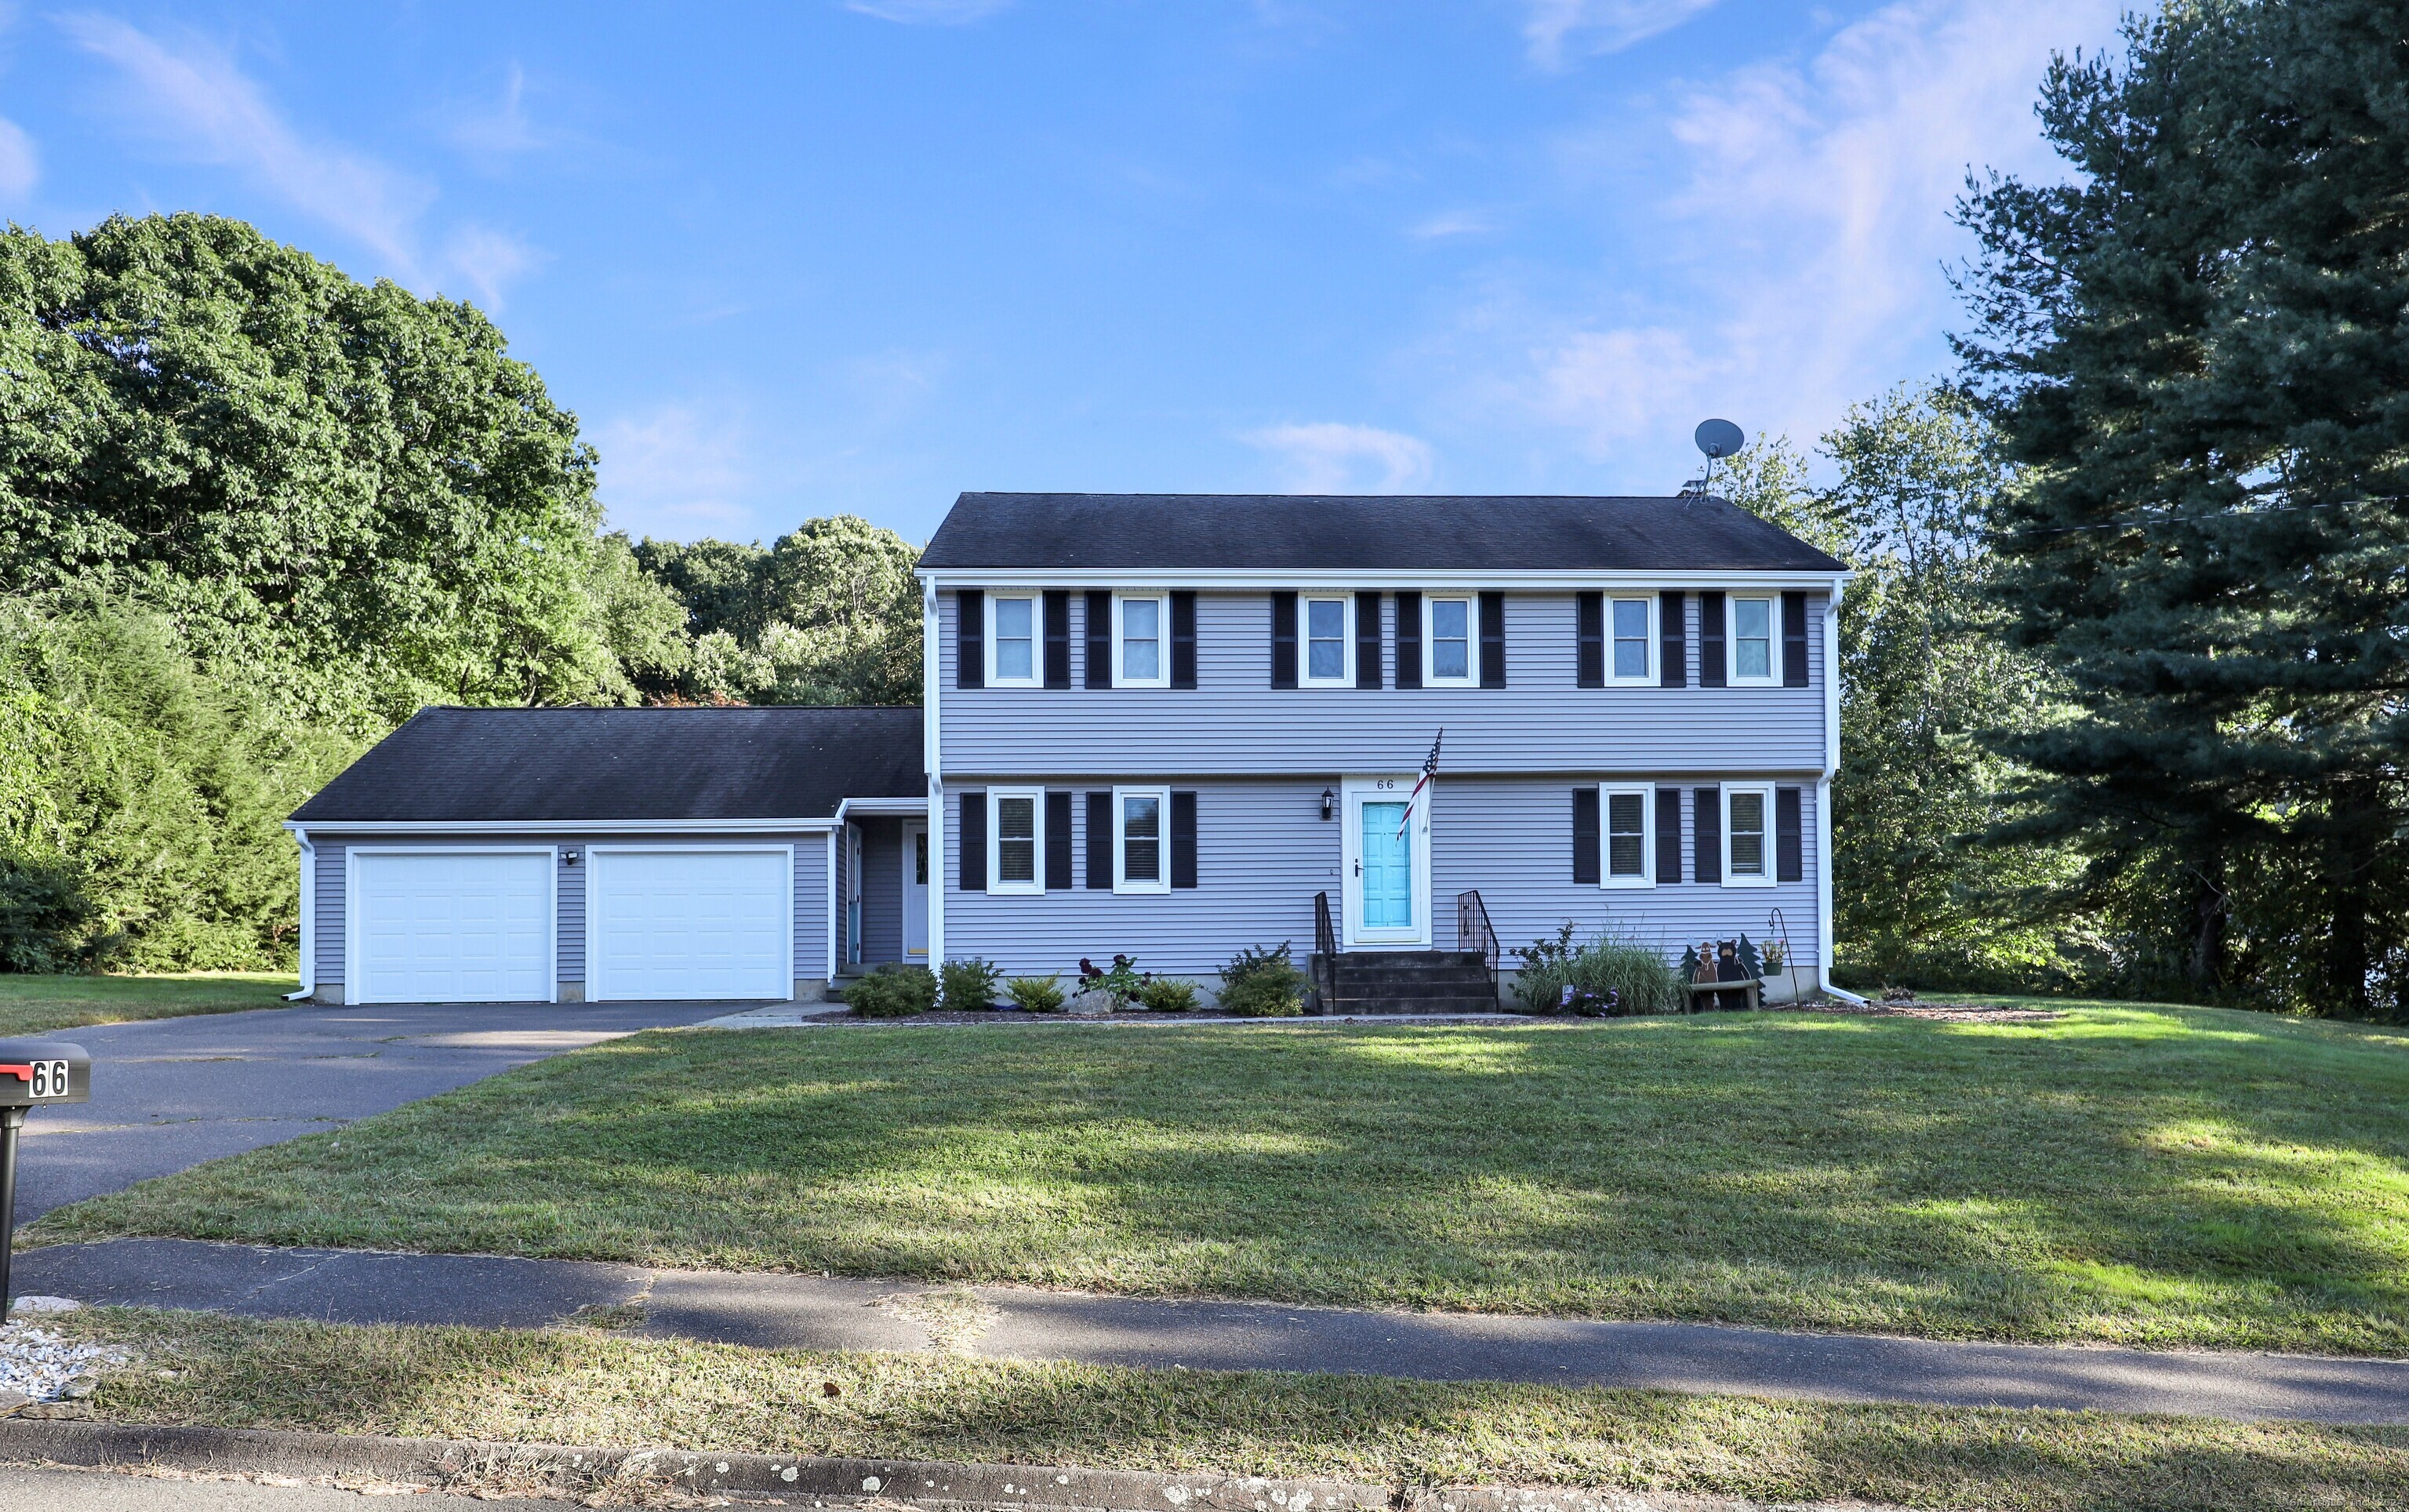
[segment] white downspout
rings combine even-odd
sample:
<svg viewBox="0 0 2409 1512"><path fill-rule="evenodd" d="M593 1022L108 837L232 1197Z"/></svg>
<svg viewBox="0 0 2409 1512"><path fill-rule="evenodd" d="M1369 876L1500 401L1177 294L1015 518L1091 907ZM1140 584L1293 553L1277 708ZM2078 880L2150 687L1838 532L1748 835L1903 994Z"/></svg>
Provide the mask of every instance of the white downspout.
<svg viewBox="0 0 2409 1512"><path fill-rule="evenodd" d="M1818 984L1824 993L1851 1004L1864 1004L1865 998L1837 986L1829 977L1834 949L1833 900L1833 855L1831 840L1830 792L1839 763L1841 682L1839 632L1843 580L1832 583L1825 622L1825 757L1816 789Z"/></svg>
<svg viewBox="0 0 2409 1512"><path fill-rule="evenodd" d="M300 1001L311 998L315 991L315 847L303 828L288 824L299 845L298 935L298 991L283 996L285 1001Z"/></svg>
<svg viewBox="0 0 2409 1512"><path fill-rule="evenodd" d="M933 970L946 959L945 942L945 902L948 867L941 755L939 691L939 614L936 584L932 577L923 580L924 690L924 769L928 789L928 828L930 867L927 892L929 963Z"/></svg>
<svg viewBox="0 0 2409 1512"><path fill-rule="evenodd" d="M826 834L827 918L827 987L833 990L840 968L838 944L839 890L838 848L843 842L850 799L840 800L835 813L833 826Z"/></svg>

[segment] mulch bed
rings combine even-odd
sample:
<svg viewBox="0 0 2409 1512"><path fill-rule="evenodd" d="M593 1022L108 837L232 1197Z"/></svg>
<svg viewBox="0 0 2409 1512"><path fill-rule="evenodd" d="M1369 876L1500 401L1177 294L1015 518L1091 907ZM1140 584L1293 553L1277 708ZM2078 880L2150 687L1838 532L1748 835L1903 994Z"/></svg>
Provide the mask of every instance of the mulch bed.
<svg viewBox="0 0 2409 1512"><path fill-rule="evenodd" d="M1794 1008L1799 1011L1866 1016L1902 1016L1937 1021L2020 1023L2054 1021L2067 1016L2059 1011L2026 1006L1965 1002L1925 1002L1910 998L1896 1001L1875 1000L1860 1005L1835 1001L1819 1001L1795 1005L1768 1005Z"/></svg>

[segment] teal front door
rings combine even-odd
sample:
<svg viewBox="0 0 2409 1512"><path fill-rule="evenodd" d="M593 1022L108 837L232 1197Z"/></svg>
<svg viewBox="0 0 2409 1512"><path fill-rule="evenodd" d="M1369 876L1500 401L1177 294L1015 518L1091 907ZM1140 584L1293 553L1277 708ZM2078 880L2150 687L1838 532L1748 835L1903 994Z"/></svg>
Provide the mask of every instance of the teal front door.
<svg viewBox="0 0 2409 1512"><path fill-rule="evenodd" d="M1365 801L1361 808L1362 838L1360 918L1365 930L1411 930L1414 927L1413 839L1405 823L1406 803L1400 801Z"/></svg>

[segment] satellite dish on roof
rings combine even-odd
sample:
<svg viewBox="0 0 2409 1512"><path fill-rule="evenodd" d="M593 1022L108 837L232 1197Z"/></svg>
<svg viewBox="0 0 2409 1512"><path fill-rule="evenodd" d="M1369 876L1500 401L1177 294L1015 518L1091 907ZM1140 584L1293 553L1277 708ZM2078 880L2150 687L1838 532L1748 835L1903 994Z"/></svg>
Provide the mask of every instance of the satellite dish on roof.
<svg viewBox="0 0 2409 1512"><path fill-rule="evenodd" d="M1710 461L1732 455L1745 445L1745 435L1737 425L1725 419L1710 418L1701 423L1695 431L1694 437L1696 446Z"/></svg>

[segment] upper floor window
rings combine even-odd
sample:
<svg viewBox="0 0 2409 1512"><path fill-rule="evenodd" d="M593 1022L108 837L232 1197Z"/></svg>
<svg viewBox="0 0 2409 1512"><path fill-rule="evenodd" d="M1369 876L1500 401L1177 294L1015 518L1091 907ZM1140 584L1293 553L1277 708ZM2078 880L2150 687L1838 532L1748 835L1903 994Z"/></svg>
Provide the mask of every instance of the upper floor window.
<svg viewBox="0 0 2409 1512"><path fill-rule="evenodd" d="M1168 618L1166 595L1118 595L1115 598L1114 644L1115 686L1168 687L1166 637Z"/></svg>
<svg viewBox="0 0 2409 1512"><path fill-rule="evenodd" d="M1040 814L1044 794L1039 790L999 789L989 791L989 852L991 871L988 891L1006 893L1034 893L1043 891Z"/></svg>
<svg viewBox="0 0 2409 1512"><path fill-rule="evenodd" d="M1039 682L1037 655L1038 598L1034 596L1010 596L998 594L988 598L989 663L987 679L990 685L1036 685Z"/></svg>
<svg viewBox="0 0 2409 1512"><path fill-rule="evenodd" d="M1351 596L1306 597L1303 599L1305 654L1302 681L1308 685L1351 685L1353 651L1350 623L1354 612Z"/></svg>
<svg viewBox="0 0 2409 1512"><path fill-rule="evenodd" d="M1725 858L1724 880L1727 885L1743 886L1770 885L1775 881L1770 842L1773 790L1769 785L1727 785L1722 789L1724 811Z"/></svg>
<svg viewBox="0 0 2409 1512"><path fill-rule="evenodd" d="M1469 598L1435 597L1427 600L1429 632L1426 641L1425 682L1432 684L1468 684L1477 681L1477 644L1473 637L1474 600Z"/></svg>
<svg viewBox="0 0 2409 1512"><path fill-rule="evenodd" d="M1734 596L1730 600L1732 620L1732 663L1730 680L1735 684L1771 684L1777 680L1778 670L1774 659L1775 612L1777 600L1771 598Z"/></svg>
<svg viewBox="0 0 2409 1512"><path fill-rule="evenodd" d="M1610 641L1610 678L1619 682L1654 682L1652 668L1656 602L1652 598L1619 598L1608 600Z"/></svg>
<svg viewBox="0 0 2409 1512"><path fill-rule="evenodd" d="M1117 788L1114 795L1117 828L1114 885L1116 892L1130 893L1168 892L1167 845L1168 790Z"/></svg>

